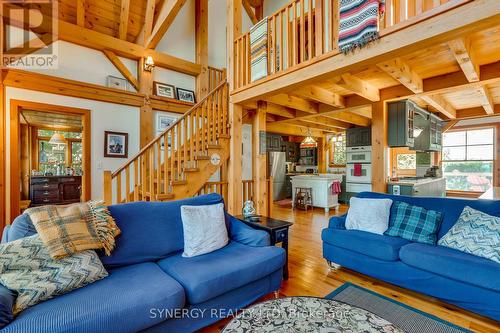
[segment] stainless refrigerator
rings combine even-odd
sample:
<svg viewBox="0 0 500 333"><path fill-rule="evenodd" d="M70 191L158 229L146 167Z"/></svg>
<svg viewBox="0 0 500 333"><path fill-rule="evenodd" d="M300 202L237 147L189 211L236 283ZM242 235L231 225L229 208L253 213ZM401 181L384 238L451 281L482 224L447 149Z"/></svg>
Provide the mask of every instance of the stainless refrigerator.
<svg viewBox="0 0 500 333"><path fill-rule="evenodd" d="M286 188L285 184L286 176L286 152L269 152L268 158L269 176L273 176L273 201L281 200L286 198Z"/></svg>

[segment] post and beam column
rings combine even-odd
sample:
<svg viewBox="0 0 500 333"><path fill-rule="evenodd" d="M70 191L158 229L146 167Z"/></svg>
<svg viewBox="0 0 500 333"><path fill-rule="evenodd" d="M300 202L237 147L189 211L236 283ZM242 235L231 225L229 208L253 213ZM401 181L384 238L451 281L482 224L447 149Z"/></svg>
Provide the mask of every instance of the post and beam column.
<svg viewBox="0 0 500 333"><path fill-rule="evenodd" d="M257 213L257 214L267 216L268 214L268 207L269 201L268 194L267 177L266 173L267 169L267 156L265 147L265 136L261 137L261 133L266 133L266 119L267 103L263 101L258 101L258 107L252 119L252 139L253 145L252 154L254 189L254 201ZM264 142L260 142L262 138Z"/></svg>
<svg viewBox="0 0 500 333"><path fill-rule="evenodd" d="M195 0L195 21L196 55L196 63L201 65L201 71L196 80L196 95L198 100L200 100L206 96L209 92L209 81L208 58L208 0Z"/></svg>
<svg viewBox="0 0 500 333"><path fill-rule="evenodd" d="M229 103L228 114L230 129L230 157L228 165L228 210L230 214L240 214L242 207L242 114L242 106L237 104L232 103L230 98ZM229 89L233 91L234 85L234 74L233 70L234 66L234 40L241 35L242 11L242 1L226 0L227 34L227 55L228 77Z"/></svg>
<svg viewBox="0 0 500 333"><path fill-rule="evenodd" d="M388 164L387 162L388 150L388 142L387 138L388 132L388 116L386 104L383 100L372 104L372 184L372 191L376 192L387 193Z"/></svg>
<svg viewBox="0 0 500 333"><path fill-rule="evenodd" d="M152 106L149 98L153 93L153 71L148 71L144 70L144 62L146 58L142 57L139 62L138 72L139 82L139 93L146 95L143 106L142 105L140 109L140 147L142 148L154 139L154 114Z"/></svg>

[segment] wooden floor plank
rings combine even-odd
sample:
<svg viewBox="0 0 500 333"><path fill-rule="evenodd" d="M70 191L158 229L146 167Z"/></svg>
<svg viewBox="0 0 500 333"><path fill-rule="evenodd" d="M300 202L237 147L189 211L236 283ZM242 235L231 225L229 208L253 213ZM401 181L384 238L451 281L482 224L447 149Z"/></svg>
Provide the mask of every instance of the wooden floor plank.
<svg viewBox="0 0 500 333"><path fill-rule="evenodd" d="M321 230L326 227L330 216L337 214L332 210L329 215L322 209L314 209L307 212L274 205L272 217L294 222L290 230L289 253L289 267L290 279L284 282L280 291L281 296L301 296L305 295L323 297L330 293L345 282L350 282L366 288L457 325L481 333L487 333L500 332L499 323L442 302L434 298L392 285L369 277L344 268L331 271L322 256ZM228 323L227 318L201 331L205 333L218 332ZM342 205L338 214L344 214L347 209L346 205ZM259 301L273 297L269 295Z"/></svg>

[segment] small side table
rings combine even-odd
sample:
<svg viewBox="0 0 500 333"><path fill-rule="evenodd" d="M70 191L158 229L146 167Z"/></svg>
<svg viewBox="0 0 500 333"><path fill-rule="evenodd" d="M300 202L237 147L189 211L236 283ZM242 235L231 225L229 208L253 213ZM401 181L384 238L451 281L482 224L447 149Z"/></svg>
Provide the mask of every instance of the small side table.
<svg viewBox="0 0 500 333"><path fill-rule="evenodd" d="M255 221L250 218L246 218L242 215L236 216L236 218L253 228L263 230L269 233L271 241L271 245L275 245L280 242L282 246L286 253L286 258L285 265L283 271L283 277L286 281L289 275L288 272L288 232L289 228L293 223L286 221L271 218L259 215L254 217L258 217L260 221Z"/></svg>

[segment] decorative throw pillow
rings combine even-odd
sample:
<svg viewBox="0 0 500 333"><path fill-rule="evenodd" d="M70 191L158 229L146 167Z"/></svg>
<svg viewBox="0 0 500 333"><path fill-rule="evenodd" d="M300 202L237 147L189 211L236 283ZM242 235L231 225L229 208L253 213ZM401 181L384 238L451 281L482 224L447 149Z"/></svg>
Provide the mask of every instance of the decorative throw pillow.
<svg viewBox="0 0 500 333"><path fill-rule="evenodd" d="M192 257L212 252L227 245L228 241L228 234L225 221L224 207L223 203L212 205L190 206L181 206L181 217L183 225L184 241L184 248L183 257Z"/></svg>
<svg viewBox="0 0 500 333"><path fill-rule="evenodd" d="M84 251L59 260L52 259L38 234L0 245L0 283L9 289L18 293L13 311L15 315L27 308L43 301L76 289L103 278L108 275L95 251Z"/></svg>
<svg viewBox="0 0 500 333"><path fill-rule="evenodd" d="M500 264L500 217L492 216L467 206L463 210L458 220L454 226L438 241L438 245L451 248L474 255L492 260Z"/></svg>
<svg viewBox="0 0 500 333"><path fill-rule="evenodd" d="M389 222L390 211L392 203L392 199L378 199L360 198L352 197L350 201L348 213L346 218L345 229L353 229L382 235L387 230Z"/></svg>
<svg viewBox="0 0 500 333"><path fill-rule="evenodd" d="M91 202L59 206L51 205L31 208L26 211L34 225L41 239L46 246L52 258L56 259L65 257L81 251L93 249L104 249L105 255L110 255L115 245L115 237L121 233L114 220L109 213L106 206L101 202Z"/></svg>
<svg viewBox="0 0 500 333"><path fill-rule="evenodd" d="M434 210L428 210L422 207L411 205L404 202L395 201L391 210L390 225L385 235L403 238L412 241L422 243L435 245L437 240L437 235L442 219L442 213Z"/></svg>

